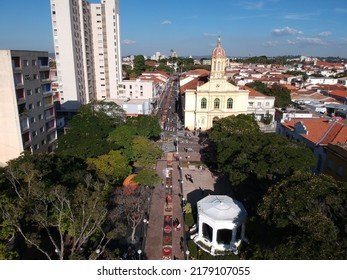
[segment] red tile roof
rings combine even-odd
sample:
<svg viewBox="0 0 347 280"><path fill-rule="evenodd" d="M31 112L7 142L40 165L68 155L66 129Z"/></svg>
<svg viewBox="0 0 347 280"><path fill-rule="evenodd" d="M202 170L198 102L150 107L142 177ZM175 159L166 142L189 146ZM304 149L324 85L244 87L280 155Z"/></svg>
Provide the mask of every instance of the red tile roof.
<svg viewBox="0 0 347 280"><path fill-rule="evenodd" d="M249 97L263 97L267 96L265 95L264 94L253 89L249 87L246 86L241 88L240 86L240 89L244 89L249 91Z"/></svg>
<svg viewBox="0 0 347 280"><path fill-rule="evenodd" d="M198 86L200 86L208 82L208 77L206 76L207 77L202 77L196 78L191 81L180 87L180 93L183 94L188 89L192 89L196 90Z"/></svg>
<svg viewBox="0 0 347 280"><path fill-rule="evenodd" d="M334 120L329 122L326 118L315 118L313 119L298 119L287 121L281 124L288 129L294 132L295 125L300 122L306 127L307 134L301 134L302 137L315 144L327 145L328 143L337 144L343 144L347 143L347 129L346 125L342 122L334 121Z"/></svg>
<svg viewBox="0 0 347 280"><path fill-rule="evenodd" d="M347 91L341 90L334 90L332 91L328 94L335 96L347 98Z"/></svg>

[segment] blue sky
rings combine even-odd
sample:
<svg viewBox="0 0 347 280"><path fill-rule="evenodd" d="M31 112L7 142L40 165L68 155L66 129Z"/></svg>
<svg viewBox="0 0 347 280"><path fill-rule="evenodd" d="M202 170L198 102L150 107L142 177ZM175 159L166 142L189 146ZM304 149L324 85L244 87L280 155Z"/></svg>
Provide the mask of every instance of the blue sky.
<svg viewBox="0 0 347 280"><path fill-rule="evenodd" d="M209 56L216 44L217 36L222 36L222 45L225 49L228 56L252 56L265 55L269 56L286 55L331 56L347 57L347 0L207 0L121 0L120 4L121 16L121 29L122 55L137 54L151 55L158 51L169 56L171 48L178 52L178 56L200 55ZM53 52L53 44L50 13L49 0L0 0L0 49L13 49L42 50ZM90 0L99 4L99 0Z"/></svg>

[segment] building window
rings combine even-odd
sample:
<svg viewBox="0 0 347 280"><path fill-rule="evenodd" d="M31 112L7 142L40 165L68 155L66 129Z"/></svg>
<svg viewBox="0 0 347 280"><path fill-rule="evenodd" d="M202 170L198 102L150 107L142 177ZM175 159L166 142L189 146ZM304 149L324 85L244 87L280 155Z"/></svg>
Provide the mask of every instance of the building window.
<svg viewBox="0 0 347 280"><path fill-rule="evenodd" d="M30 89L29 88L26 92L27 96L33 95L32 94L32 90Z"/></svg>
<svg viewBox="0 0 347 280"><path fill-rule="evenodd" d="M339 166L338 169L337 174L338 172L338 175L342 177L343 175L343 166Z"/></svg>
<svg viewBox="0 0 347 280"><path fill-rule="evenodd" d="M40 133L43 133L44 131L44 127L41 127L40 129Z"/></svg>
<svg viewBox="0 0 347 280"><path fill-rule="evenodd" d="M30 120L31 123L34 123L35 121L35 117L31 117Z"/></svg>
<svg viewBox="0 0 347 280"><path fill-rule="evenodd" d="M220 99L218 98L217 97L214 101L214 109L219 109L220 107Z"/></svg>
<svg viewBox="0 0 347 280"><path fill-rule="evenodd" d="M233 107L233 99L231 98L230 97L227 101L227 109L232 109Z"/></svg>
<svg viewBox="0 0 347 280"><path fill-rule="evenodd" d="M267 101L265 105L267 106L265 107L267 107L271 106L270 105L269 101L268 103Z"/></svg>
<svg viewBox="0 0 347 280"><path fill-rule="evenodd" d="M261 107L261 102L257 102L257 106L260 107Z"/></svg>
<svg viewBox="0 0 347 280"><path fill-rule="evenodd" d="M41 101L38 101L36 105L38 106L36 107L41 107L42 106Z"/></svg>
<svg viewBox="0 0 347 280"><path fill-rule="evenodd" d="M32 132L32 136L35 137L37 136L37 131L36 130Z"/></svg>
<svg viewBox="0 0 347 280"><path fill-rule="evenodd" d="M33 104L31 102L28 106L29 110L33 109Z"/></svg>
<svg viewBox="0 0 347 280"><path fill-rule="evenodd" d="M42 120L43 119L43 115L41 114L39 114L38 117L39 120Z"/></svg>
<svg viewBox="0 0 347 280"><path fill-rule="evenodd" d="M202 98L201 103L201 109L206 109L207 105L207 99L206 98Z"/></svg>
<svg viewBox="0 0 347 280"><path fill-rule="evenodd" d="M32 60L32 66L36 66L37 64L36 60Z"/></svg>

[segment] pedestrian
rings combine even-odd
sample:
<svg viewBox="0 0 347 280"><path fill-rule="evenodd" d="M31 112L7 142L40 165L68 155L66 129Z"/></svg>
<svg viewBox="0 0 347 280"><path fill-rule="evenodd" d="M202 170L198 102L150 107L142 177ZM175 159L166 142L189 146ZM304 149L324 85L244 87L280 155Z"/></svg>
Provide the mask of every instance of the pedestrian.
<svg viewBox="0 0 347 280"><path fill-rule="evenodd" d="M168 197L167 195L165 200L166 202L166 206L168 206L169 200L168 202Z"/></svg>

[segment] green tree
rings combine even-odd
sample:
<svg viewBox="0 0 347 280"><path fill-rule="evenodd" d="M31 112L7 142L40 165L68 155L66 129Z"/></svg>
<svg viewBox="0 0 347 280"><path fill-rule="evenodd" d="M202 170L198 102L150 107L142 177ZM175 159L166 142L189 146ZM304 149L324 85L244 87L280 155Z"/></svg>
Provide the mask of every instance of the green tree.
<svg viewBox="0 0 347 280"><path fill-rule="evenodd" d="M291 174L296 170L307 170L314 165L315 161L313 154L308 148L301 144L289 140L284 137L277 135L262 133L254 119L251 115L239 115L224 118L214 123L212 130L210 134L210 139L214 145L217 158L218 167L221 172L228 175L233 184L239 184L250 178L256 180L270 178L270 182Z"/></svg>
<svg viewBox="0 0 347 280"><path fill-rule="evenodd" d="M284 108L290 104L291 103L290 90L285 87L278 84L273 84L268 95L273 96L275 96L275 107Z"/></svg>
<svg viewBox="0 0 347 280"><path fill-rule="evenodd" d="M324 175L315 175L300 172L273 186L264 197L263 201L258 210L259 215L269 224L274 226L274 230L281 233L274 245L274 240L269 244L261 244L263 254L275 259L347 259L347 235L346 231L347 217L347 184L343 182L337 181L331 177Z"/></svg>
<svg viewBox="0 0 347 280"><path fill-rule="evenodd" d="M117 127L115 130L111 131L109 135L108 140L109 141L120 147L120 148L125 156L126 155L129 161L133 161L134 157L133 148L132 149L133 143L133 139L137 133L136 128L132 126L127 123L125 125Z"/></svg>
<svg viewBox="0 0 347 280"><path fill-rule="evenodd" d="M266 95L269 95L269 91L270 91L266 84L263 83L259 81L254 81L256 82L253 82L246 85L250 87L253 89Z"/></svg>
<svg viewBox="0 0 347 280"><path fill-rule="evenodd" d="M120 184L131 172L131 166L129 165L128 158L122 154L122 152L118 150L111 150L108 154L102 155L96 158L90 158L86 160L89 165L89 169L95 170L101 180L108 182L109 180L113 183Z"/></svg>
<svg viewBox="0 0 347 280"><path fill-rule="evenodd" d="M141 136L138 136L134 138L133 143L133 149L135 157L136 165L143 168L153 168L157 160L157 159L161 157L163 153L161 149L153 142L146 138Z"/></svg>
<svg viewBox="0 0 347 280"><path fill-rule="evenodd" d="M160 182L160 178L157 174L155 169L151 169L145 168L146 169L141 169L138 173L135 179L136 181L142 185L146 185L152 187L156 184Z"/></svg>
<svg viewBox="0 0 347 280"><path fill-rule="evenodd" d="M143 73L146 69L145 60L143 55L136 55L133 62L134 64L134 69L133 69L137 76Z"/></svg>
<svg viewBox="0 0 347 280"><path fill-rule="evenodd" d="M275 97L275 107L278 107L283 108L290 104L291 102L290 91L285 87L281 85L277 84L272 85L269 89L264 83L257 81L246 85L266 95Z"/></svg>
<svg viewBox="0 0 347 280"><path fill-rule="evenodd" d="M109 189L108 185L95 181L90 174L86 174L81 182L72 187L68 188L60 183L59 176L55 184L51 184L52 178L47 179L54 173L38 169L34 163L48 161L43 165L54 167L53 157L42 155L24 155L9 162L3 173L7 180L1 182L0 195L0 219L3 225L0 232L4 233L4 228L9 232L15 233L15 242L21 237L29 247L33 248L42 254L42 258L57 259L96 258L106 253L108 244L120 232L111 225L105 227L107 216L107 196ZM90 253L97 248L100 250L100 254Z"/></svg>
<svg viewBox="0 0 347 280"><path fill-rule="evenodd" d="M149 139L157 139L159 138L161 133L161 129L159 123L159 118L158 116L150 115L140 115L136 117L128 119L127 125L128 125L134 129L136 133L136 135L145 137Z"/></svg>
<svg viewBox="0 0 347 280"><path fill-rule="evenodd" d="M84 159L97 156L108 153L111 149L116 148L112 143L107 140L109 133L118 126L124 124L124 111L116 103L107 103L99 102L82 106L79 113L75 116L72 119L68 124L69 128L66 134L60 137L58 141L58 147L55 151L58 155L65 156L71 156Z"/></svg>
<svg viewBox="0 0 347 280"><path fill-rule="evenodd" d="M209 136L209 139L216 143L217 143L223 139L227 138L230 136L237 134L244 134L248 133L259 132L259 127L253 116L242 114L237 115L233 115L226 117L214 122L211 132Z"/></svg>

